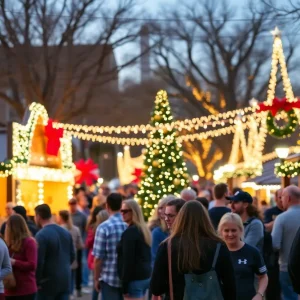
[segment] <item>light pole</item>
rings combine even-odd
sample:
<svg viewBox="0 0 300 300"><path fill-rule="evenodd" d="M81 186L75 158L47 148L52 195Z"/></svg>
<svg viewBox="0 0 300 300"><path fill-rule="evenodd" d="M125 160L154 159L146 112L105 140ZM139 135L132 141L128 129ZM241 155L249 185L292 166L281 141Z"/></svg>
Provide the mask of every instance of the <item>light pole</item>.
<svg viewBox="0 0 300 300"><path fill-rule="evenodd" d="M288 157L289 153L289 148L285 147L279 147L275 149L275 151L278 157L281 161L281 163L284 163L285 159ZM290 184L290 178L285 176L283 177L281 177L281 185L283 188L289 186Z"/></svg>

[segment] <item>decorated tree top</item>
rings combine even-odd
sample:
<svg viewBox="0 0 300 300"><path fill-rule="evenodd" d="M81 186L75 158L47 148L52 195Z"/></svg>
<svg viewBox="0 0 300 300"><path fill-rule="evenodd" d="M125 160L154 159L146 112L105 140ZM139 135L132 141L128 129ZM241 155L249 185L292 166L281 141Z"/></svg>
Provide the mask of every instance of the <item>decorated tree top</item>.
<svg viewBox="0 0 300 300"><path fill-rule="evenodd" d="M177 140L178 135L176 129L172 129L167 125L173 122L173 118L166 91L159 91L155 100L155 105L151 117L150 124L159 130L155 129L148 135L149 141L145 155L142 180L140 189L138 193L138 198L142 205L145 217L150 217L153 213L159 200L165 196L172 194L179 194L188 184L188 179L187 170L182 155L181 145Z"/></svg>
<svg viewBox="0 0 300 300"><path fill-rule="evenodd" d="M299 121L298 120L300 115L299 111L300 103L298 99L294 95L288 73L285 59L281 37L281 33L277 27L272 32L274 38L271 69L268 92L266 101L259 104L257 112L268 111L266 123L268 133L274 137L279 138L285 138L290 136L296 129ZM277 80L277 74L280 65L283 87L285 94L285 98L281 99L276 98L275 95ZM276 120L278 112L281 118L287 123L283 126L279 126ZM297 107L297 111L293 110Z"/></svg>

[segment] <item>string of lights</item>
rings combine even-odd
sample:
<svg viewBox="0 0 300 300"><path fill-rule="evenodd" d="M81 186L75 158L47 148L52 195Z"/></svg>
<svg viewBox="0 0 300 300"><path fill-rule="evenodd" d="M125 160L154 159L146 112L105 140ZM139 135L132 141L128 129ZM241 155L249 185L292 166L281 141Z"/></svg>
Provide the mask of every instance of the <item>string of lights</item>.
<svg viewBox="0 0 300 300"><path fill-rule="evenodd" d="M221 113L214 115L203 116L198 118L187 119L174 121L169 124L162 124L158 122L155 123L155 127L149 124L134 125L126 126L96 126L76 124L64 123L54 123L54 128L62 128L68 131L73 131L96 134L97 133L104 134L102 133L115 134L135 134L142 133L144 134L148 131L157 130L165 128L168 130L176 129L178 131L186 130L191 131L192 129L197 130L201 128L205 129L209 126L215 127L218 126L224 126L226 122L233 124L237 116L243 116L247 117L247 114L251 113L252 114L256 112L256 107L246 107L246 108L229 111Z"/></svg>
<svg viewBox="0 0 300 300"><path fill-rule="evenodd" d="M105 136L74 131L67 131L68 134L76 138L88 141L106 143L124 145L132 146L147 145L150 139L146 138L125 138L121 137ZM217 129L207 131L198 133L179 135L177 138L180 143L187 141L192 141L206 139L212 137L218 137L220 136L234 133L236 129L236 120L233 120L231 125ZM241 128L244 130L248 128L251 124L251 118L249 117L241 119ZM255 117L258 122L260 121L262 114L257 114ZM154 140L150 140L153 142L159 142ZM164 131L163 129L159 129L159 131Z"/></svg>
<svg viewBox="0 0 300 300"><path fill-rule="evenodd" d="M278 63L280 63L282 80L283 84L283 88L286 94L286 98L287 98L289 102L293 102L297 101L294 95L291 84L288 74L285 57L284 55L282 42L281 37L281 33L277 27L272 32L274 38L272 58L270 78L269 84L269 88L267 93L267 97L266 104L271 105L275 96L275 92L277 81Z"/></svg>

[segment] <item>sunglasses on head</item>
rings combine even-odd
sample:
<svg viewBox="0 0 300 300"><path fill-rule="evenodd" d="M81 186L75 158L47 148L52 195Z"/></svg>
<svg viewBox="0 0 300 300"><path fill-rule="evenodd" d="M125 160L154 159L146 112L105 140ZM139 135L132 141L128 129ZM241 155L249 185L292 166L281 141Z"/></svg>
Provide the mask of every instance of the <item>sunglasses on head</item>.
<svg viewBox="0 0 300 300"><path fill-rule="evenodd" d="M120 211L122 214L128 214L126 213L133 211L130 209L124 209Z"/></svg>

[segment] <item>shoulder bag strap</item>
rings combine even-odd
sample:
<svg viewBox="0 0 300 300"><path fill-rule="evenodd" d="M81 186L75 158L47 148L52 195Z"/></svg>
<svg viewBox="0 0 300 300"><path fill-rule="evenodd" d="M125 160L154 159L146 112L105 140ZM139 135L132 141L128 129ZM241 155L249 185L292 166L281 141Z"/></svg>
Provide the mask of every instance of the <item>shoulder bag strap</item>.
<svg viewBox="0 0 300 300"><path fill-rule="evenodd" d="M174 299L173 292L173 288L172 273L171 256L171 239L168 239L168 243L167 247L168 251L168 266L169 282L169 292L170 300L172 300Z"/></svg>
<svg viewBox="0 0 300 300"><path fill-rule="evenodd" d="M215 269L216 263L218 258L221 245L221 243L218 243L216 249L213 261L212 268L213 269Z"/></svg>

